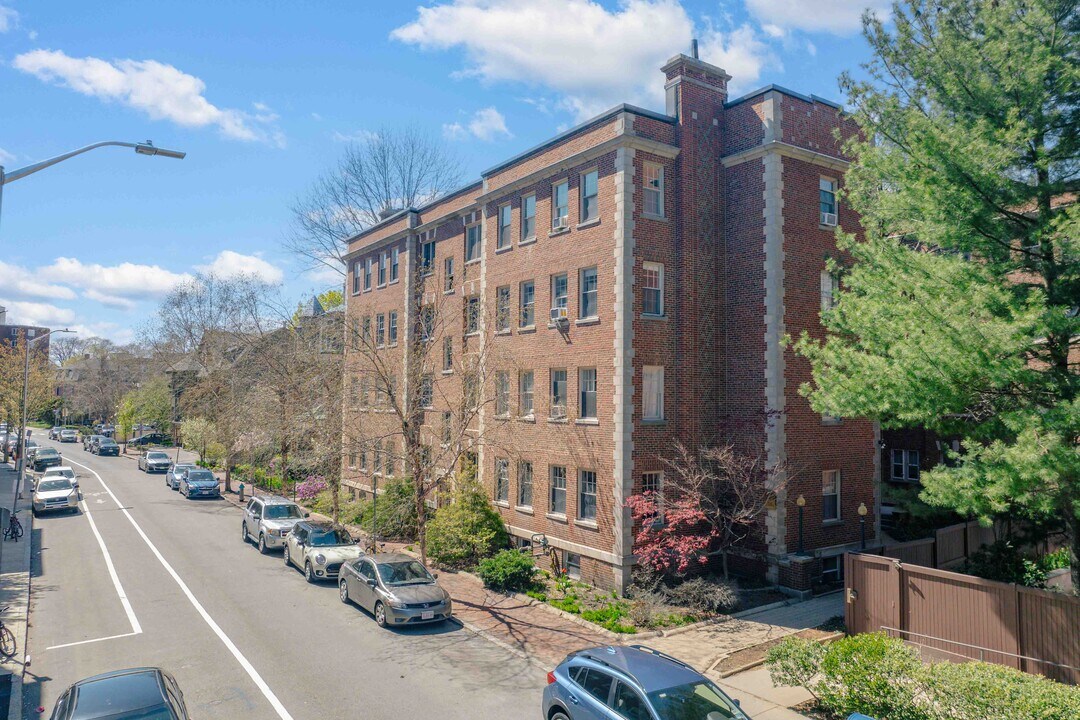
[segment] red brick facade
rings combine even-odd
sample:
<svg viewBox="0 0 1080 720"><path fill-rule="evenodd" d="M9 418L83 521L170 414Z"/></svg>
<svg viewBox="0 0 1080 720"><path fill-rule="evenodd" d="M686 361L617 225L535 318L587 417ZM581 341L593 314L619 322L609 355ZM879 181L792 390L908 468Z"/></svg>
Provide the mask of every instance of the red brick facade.
<svg viewBox="0 0 1080 720"><path fill-rule="evenodd" d="M874 427L863 420L824 421L797 392L810 370L784 343L785 335L818 334L825 259L837 255L833 228L821 224L818 193L821 177L841 182L846 164L832 132L855 132L834 104L772 87L728 103L725 72L682 54L666 64L666 115L623 105L483 174L482 181L426 207L406 210L352 239L346 311L350 327L362 327L365 318L398 312L399 346L379 349L384 362L408 364L400 351L418 325L415 296L442 309L431 342L440 350L448 337L456 354L483 359L484 403L470 427L480 477L513 535L524 540L542 533L585 578L605 587L624 589L633 563L632 536L625 498L640 490L645 473L663 472L663 458L677 440L691 446L715 442L740 423L747 446L792 469L752 548L760 553L742 563L776 581L805 586L812 578L805 560L793 574L790 561L798 543L795 498L805 497L803 546L809 554L833 554L859 541L858 506L865 503L874 521L878 502ZM344 435L347 449L364 436L401 452L393 415L365 401L346 403ZM424 416L424 441L437 444L443 413L456 413L462 380L459 366L435 367L442 351L431 352L435 400ZM374 464L346 450L344 478L356 491L370 491ZM823 519L823 472L839 471L838 518ZM377 286L378 259L398 248L399 283ZM476 295L482 308L475 333L466 332L468 298ZM346 358L347 389L368 360L353 353ZM521 382L532 372L533 412L522 414ZM466 263L468 226L480 227L478 257ZM564 181L567 224L556 228L553 219ZM533 322L523 319L523 288L532 282ZM434 239L431 277L414 273ZM534 238L522 237L526 207L535 207ZM548 321L564 287L567 320ZM531 498L520 496L525 464L531 467ZM454 286L444 293L446 259L453 258ZM374 258L372 290L363 290L368 258ZM553 410L552 381L557 379L564 405ZM850 229L858 220L840 207L839 222ZM500 401L502 372L508 381L508 403ZM654 391L661 376L662 402Z"/></svg>

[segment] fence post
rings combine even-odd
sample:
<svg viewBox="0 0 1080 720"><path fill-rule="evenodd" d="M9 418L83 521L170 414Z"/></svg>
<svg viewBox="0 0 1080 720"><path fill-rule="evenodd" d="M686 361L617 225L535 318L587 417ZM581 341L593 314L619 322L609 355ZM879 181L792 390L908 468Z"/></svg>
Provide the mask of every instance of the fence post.
<svg viewBox="0 0 1080 720"><path fill-rule="evenodd" d="M896 561L898 587L899 609L898 626L901 636L902 641L908 632L907 612L907 607L908 603L905 579L904 577L906 573L903 563Z"/></svg>

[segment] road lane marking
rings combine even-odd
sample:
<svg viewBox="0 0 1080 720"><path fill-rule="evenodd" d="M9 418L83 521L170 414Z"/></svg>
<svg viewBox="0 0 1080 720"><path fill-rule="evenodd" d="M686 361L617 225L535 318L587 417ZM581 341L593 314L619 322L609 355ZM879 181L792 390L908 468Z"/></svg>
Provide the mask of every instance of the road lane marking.
<svg viewBox="0 0 1080 720"><path fill-rule="evenodd" d="M129 633L93 639L68 643L47 647L46 650L52 650L76 646L100 642L103 641L135 636L141 633L133 632Z"/></svg>
<svg viewBox="0 0 1080 720"><path fill-rule="evenodd" d="M97 472L84 464L69 460L73 464L85 468L95 476L123 514L124 514L151 551L174 580L199 614L218 637L249 676L282 720L293 720L290 714L258 672L205 609L177 572L171 566Z"/></svg>
<svg viewBox="0 0 1080 720"><path fill-rule="evenodd" d="M132 629L132 635L140 634L142 630L118 576L110 554L91 514L86 504L82 502L82 509L103 554L108 571L126 613Z"/></svg>

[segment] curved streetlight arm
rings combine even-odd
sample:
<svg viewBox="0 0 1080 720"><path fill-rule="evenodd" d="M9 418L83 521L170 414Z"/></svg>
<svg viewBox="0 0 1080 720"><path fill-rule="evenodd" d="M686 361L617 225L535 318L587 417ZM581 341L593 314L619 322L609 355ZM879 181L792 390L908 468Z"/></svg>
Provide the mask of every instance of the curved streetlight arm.
<svg viewBox="0 0 1080 720"><path fill-rule="evenodd" d="M100 147L113 146L134 148L136 153L151 156L156 155L183 160L187 153L170 150L155 147L150 140L143 143L132 143L117 141L104 141L89 145L67 153L21 168L8 172L0 171L0 186L10 183L70 158Z"/></svg>

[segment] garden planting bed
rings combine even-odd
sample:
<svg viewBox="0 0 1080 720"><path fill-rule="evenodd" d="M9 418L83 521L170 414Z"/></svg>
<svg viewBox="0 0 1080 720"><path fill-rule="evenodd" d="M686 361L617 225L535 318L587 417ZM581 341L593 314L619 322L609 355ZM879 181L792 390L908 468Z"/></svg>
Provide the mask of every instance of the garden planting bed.
<svg viewBox="0 0 1080 720"><path fill-rule="evenodd" d="M827 642L843 636L844 631L842 618L836 618L816 628L809 628L786 636L775 638L759 644L739 650L721 659L712 669L722 677L726 677L760 665L764 662L769 649L791 637Z"/></svg>

